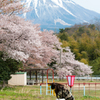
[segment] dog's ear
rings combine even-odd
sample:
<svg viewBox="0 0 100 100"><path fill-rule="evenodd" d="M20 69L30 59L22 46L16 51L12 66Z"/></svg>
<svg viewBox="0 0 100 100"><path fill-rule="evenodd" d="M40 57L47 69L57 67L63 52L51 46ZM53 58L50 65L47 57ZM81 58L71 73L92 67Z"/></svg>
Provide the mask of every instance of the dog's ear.
<svg viewBox="0 0 100 100"><path fill-rule="evenodd" d="M55 83L52 83L51 86L52 89L55 89Z"/></svg>

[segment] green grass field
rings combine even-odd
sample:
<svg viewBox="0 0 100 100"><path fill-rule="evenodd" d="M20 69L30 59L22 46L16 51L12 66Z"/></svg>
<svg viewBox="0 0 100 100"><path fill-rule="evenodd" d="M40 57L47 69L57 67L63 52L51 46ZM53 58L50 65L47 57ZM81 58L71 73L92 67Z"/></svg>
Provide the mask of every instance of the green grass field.
<svg viewBox="0 0 100 100"><path fill-rule="evenodd" d="M0 100L56 100L56 97L51 95L50 97L50 95L46 95L46 87L44 86L42 86L42 95L40 95L40 87L39 85L35 85L33 86L14 86L3 89L5 90L0 91ZM76 100L100 100L100 90L97 90L95 95L95 90L90 90L92 91L86 90L86 96L83 96L83 90L79 89L81 90L73 88L72 94L74 95L75 99Z"/></svg>

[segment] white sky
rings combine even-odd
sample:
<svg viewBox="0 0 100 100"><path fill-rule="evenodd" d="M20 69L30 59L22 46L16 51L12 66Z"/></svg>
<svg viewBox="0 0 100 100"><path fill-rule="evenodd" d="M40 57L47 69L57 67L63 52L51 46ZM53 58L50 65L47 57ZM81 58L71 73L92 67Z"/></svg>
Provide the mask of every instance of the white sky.
<svg viewBox="0 0 100 100"><path fill-rule="evenodd" d="M83 7L87 9L95 11L99 13L100 13L100 0L71 0Z"/></svg>

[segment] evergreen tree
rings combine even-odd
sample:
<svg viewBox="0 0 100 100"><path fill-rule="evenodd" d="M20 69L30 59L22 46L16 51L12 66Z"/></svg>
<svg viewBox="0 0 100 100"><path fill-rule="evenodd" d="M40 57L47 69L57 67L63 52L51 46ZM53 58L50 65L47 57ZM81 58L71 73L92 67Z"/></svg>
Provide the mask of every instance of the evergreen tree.
<svg viewBox="0 0 100 100"><path fill-rule="evenodd" d="M23 64L19 61L17 61L15 60L10 58L4 59L3 60L4 54L4 53L0 51L0 83L2 84L2 88L4 88L7 81L11 78L11 74L14 74L17 70L18 72L18 70L22 65Z"/></svg>

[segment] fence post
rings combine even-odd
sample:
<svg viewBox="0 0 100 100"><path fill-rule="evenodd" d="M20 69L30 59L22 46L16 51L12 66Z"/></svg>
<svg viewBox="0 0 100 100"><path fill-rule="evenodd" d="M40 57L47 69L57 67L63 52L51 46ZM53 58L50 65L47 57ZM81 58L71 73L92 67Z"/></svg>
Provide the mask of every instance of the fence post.
<svg viewBox="0 0 100 100"><path fill-rule="evenodd" d="M40 86L40 93L42 96L42 86Z"/></svg>
<svg viewBox="0 0 100 100"><path fill-rule="evenodd" d="M52 91L52 96L53 94L53 89Z"/></svg>
<svg viewBox="0 0 100 100"><path fill-rule="evenodd" d="M50 87L50 96L51 94L51 85Z"/></svg>
<svg viewBox="0 0 100 100"><path fill-rule="evenodd" d="M84 84L84 97L85 95L85 82Z"/></svg>
<svg viewBox="0 0 100 100"><path fill-rule="evenodd" d="M92 78L92 73L91 76L91 81L93 81Z"/></svg>
<svg viewBox="0 0 100 100"><path fill-rule="evenodd" d="M95 84L95 97L96 95L96 82Z"/></svg>
<svg viewBox="0 0 100 100"><path fill-rule="evenodd" d="M46 95L48 95L48 89L47 78L46 81Z"/></svg>

